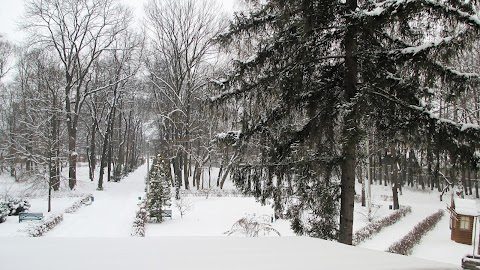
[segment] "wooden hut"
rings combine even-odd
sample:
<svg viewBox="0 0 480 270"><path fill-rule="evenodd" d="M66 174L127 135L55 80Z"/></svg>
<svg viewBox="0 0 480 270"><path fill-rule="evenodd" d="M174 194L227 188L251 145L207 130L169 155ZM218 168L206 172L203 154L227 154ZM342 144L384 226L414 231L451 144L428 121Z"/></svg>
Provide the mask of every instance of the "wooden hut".
<svg viewBox="0 0 480 270"><path fill-rule="evenodd" d="M474 217L478 217L480 213L478 205L476 200L456 198L453 197L451 205L449 208L451 214L450 218L451 240L459 243L471 245L472 243L472 233L474 229ZM477 235L480 232L476 232Z"/></svg>

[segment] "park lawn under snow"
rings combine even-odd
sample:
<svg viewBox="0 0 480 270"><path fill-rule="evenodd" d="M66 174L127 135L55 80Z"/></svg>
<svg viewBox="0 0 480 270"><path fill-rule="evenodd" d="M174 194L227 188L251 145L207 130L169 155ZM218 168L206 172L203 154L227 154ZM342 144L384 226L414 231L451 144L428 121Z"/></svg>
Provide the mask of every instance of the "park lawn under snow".
<svg viewBox="0 0 480 270"><path fill-rule="evenodd" d="M56 192L52 203L53 209L52 213L61 213L79 199L82 194L93 194L95 200L91 205L83 207L73 214L64 214L64 221L44 236L49 237L61 236L66 237L130 237L132 224L140 197L144 198L146 167L145 164L119 182L105 182L105 191L96 191L96 181L92 182L88 180L88 168L84 166L78 169L78 185L74 191L69 191L65 184L60 192ZM273 213L271 205L263 206L252 197L200 197L188 196L187 198L194 207L182 217L172 200L173 217L160 224L147 224L145 237L168 236L199 237L206 236L228 238L234 239L238 237L227 237L225 233L239 219L247 215L252 215L272 217ZM439 201L438 192L423 192L404 188L404 193L399 197L400 205L412 205L412 213L394 225L360 245L372 249L383 251L391 244L402 237L424 218L440 209L445 209L449 197L445 195L443 203ZM458 244L449 239L448 214L422 241L414 251L413 256L459 265L464 254L470 252L470 246ZM373 204L380 206L374 216L378 219L393 213L387 208L392 201L386 201L384 195L391 195L391 188L372 184ZM18 217L9 217L6 223L0 225L0 236L22 236L26 227L35 223L35 221L18 223ZM27 199L32 203L31 212L41 212L47 214L46 192L40 189L40 194L26 194L33 197ZM24 183L11 185L11 180L4 176L0 180L0 191L4 193L20 194L28 186ZM354 232L367 224L366 209L356 202L354 216ZM289 221L277 220L271 224L283 236L293 236ZM210 184L215 185L217 172L213 171ZM233 189L232 182L226 182L225 189ZM360 194L360 185L357 185L357 193Z"/></svg>
<svg viewBox="0 0 480 270"><path fill-rule="evenodd" d="M249 197L209 197L208 199L204 197L186 197L192 203L193 209L186 212L182 219L181 216L173 201L172 208L172 219L167 218L163 223L157 224L147 224L146 233L146 237L157 236L223 236L226 231L230 230L233 224L239 219L248 215L266 216L269 221L273 215L273 210L271 206L267 205L263 206L253 198ZM285 220L277 220L272 223L272 227L276 229L282 236L291 236L295 235L290 228L290 223Z"/></svg>
<svg viewBox="0 0 480 270"><path fill-rule="evenodd" d="M192 237L104 238L6 238L0 242L1 265L2 269L17 270L31 269L46 270L102 270L106 269L125 270L140 269L144 270L163 269L173 270L178 269L215 270L235 269L264 270L268 269L283 270L299 269L372 270L409 270L432 269L451 270L460 268L452 265L405 256L381 252L344 245L334 242L305 237L264 237L256 238L234 237Z"/></svg>

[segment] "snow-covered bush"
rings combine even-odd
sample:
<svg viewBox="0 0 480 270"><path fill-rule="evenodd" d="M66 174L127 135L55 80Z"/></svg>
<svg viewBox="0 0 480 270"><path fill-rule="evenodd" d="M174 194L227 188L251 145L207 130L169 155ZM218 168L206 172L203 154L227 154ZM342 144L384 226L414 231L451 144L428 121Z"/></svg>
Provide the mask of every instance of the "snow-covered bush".
<svg viewBox="0 0 480 270"><path fill-rule="evenodd" d="M8 215L11 216L15 216L22 212L28 211L31 205L28 201L21 199L17 199L9 197L5 200L7 201L0 202L0 207L5 208L7 208L9 212Z"/></svg>
<svg viewBox="0 0 480 270"><path fill-rule="evenodd" d="M243 193L240 191L233 189L230 190L226 189L221 189L205 188L207 189L192 190L194 189L186 190L180 190L180 197L190 196L195 197L207 197L205 198L212 197L250 197L253 195Z"/></svg>
<svg viewBox="0 0 480 270"><path fill-rule="evenodd" d="M181 198L175 201L175 205L180 213L182 218L188 211L192 210L194 205L192 201L186 198L182 197Z"/></svg>
<svg viewBox="0 0 480 270"><path fill-rule="evenodd" d="M242 218L233 224L230 230L224 233L228 235L243 235L249 237L258 237L261 232L264 235L268 235L271 233L278 234L276 235L280 236L280 234L277 230L272 227L270 221L270 217L266 215L258 216L253 215L249 215Z"/></svg>
<svg viewBox="0 0 480 270"><path fill-rule="evenodd" d="M140 237L144 237L145 235L145 227L147 220L147 214L146 205L145 201L143 201L138 204L139 208L137 212L136 211L136 216L133 223L132 231L131 235L133 236Z"/></svg>
<svg viewBox="0 0 480 270"><path fill-rule="evenodd" d="M84 197L77 201L71 206L65 210L65 213L73 213L83 206L91 203L93 195L91 194L87 194L89 195L84 195Z"/></svg>
<svg viewBox="0 0 480 270"><path fill-rule="evenodd" d="M58 214L52 216L38 224L33 225L27 229L27 232L28 236L33 237L39 237L44 235L44 234L52 229L61 222L63 221L63 214Z"/></svg>
<svg viewBox="0 0 480 270"><path fill-rule="evenodd" d="M6 205L2 204L0 204L0 223L2 223L6 221L6 219L10 212L10 210Z"/></svg>
<svg viewBox="0 0 480 270"><path fill-rule="evenodd" d="M429 216L419 223L404 237L389 247L386 251L392 253L400 254L405 255L410 255L413 249L420 241L423 236L429 231L435 227L435 226L440 220L444 214L444 210L439 210L439 211Z"/></svg>
<svg viewBox="0 0 480 270"><path fill-rule="evenodd" d="M411 207L407 206L408 207L402 207L396 211L392 214L379 220L372 222L355 233L353 237L353 242L352 240L353 245L357 245L365 240L370 239L373 235L377 234L384 228L388 226L392 225L411 212Z"/></svg>

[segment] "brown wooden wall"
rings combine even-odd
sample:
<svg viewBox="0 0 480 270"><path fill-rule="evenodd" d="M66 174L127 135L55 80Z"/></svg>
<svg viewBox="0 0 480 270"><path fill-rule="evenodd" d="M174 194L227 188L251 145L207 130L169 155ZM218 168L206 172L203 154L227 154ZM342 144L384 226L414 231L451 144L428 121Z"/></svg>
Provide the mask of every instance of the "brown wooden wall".
<svg viewBox="0 0 480 270"><path fill-rule="evenodd" d="M451 227L452 225L451 232L451 240L452 240L459 243L471 245L472 241L472 235L474 218L470 216L469 215L470 221L470 229L468 230L461 230L460 227L460 217L463 215L458 214L456 219L451 217Z"/></svg>

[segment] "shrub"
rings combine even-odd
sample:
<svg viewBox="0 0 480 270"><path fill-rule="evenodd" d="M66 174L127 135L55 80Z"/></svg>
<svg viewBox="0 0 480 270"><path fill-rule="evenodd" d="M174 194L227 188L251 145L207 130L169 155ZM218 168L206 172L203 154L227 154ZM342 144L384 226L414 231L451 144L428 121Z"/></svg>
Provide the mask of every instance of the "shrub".
<svg viewBox="0 0 480 270"><path fill-rule="evenodd" d="M411 212L411 207L407 206L408 207L402 207L396 211L392 214L379 220L372 222L355 233L353 237L353 245L357 245L362 242L370 238L374 235L379 233L382 229L386 227L394 224L409 213Z"/></svg>
<svg viewBox="0 0 480 270"><path fill-rule="evenodd" d="M434 227L440 220L444 214L444 210L439 210L439 211L429 216L419 223L404 237L389 247L386 251L392 253L400 254L405 255L410 255L413 249L420 241L423 236L429 231L434 228Z"/></svg>
<svg viewBox="0 0 480 270"><path fill-rule="evenodd" d="M261 232L265 235L272 233L274 233L280 236L279 232L271 226L269 217L265 215L261 216L251 215L244 217L239 220L233 224L232 228L228 231L224 233L228 235L237 234L243 235L249 237L258 237Z"/></svg>
<svg viewBox="0 0 480 270"><path fill-rule="evenodd" d="M73 213L77 211L77 210L83 206L91 203L91 198L94 196L91 194L87 194L89 195L84 195L84 197L77 201L71 206L65 210L65 213Z"/></svg>
<svg viewBox="0 0 480 270"><path fill-rule="evenodd" d="M144 237L145 235L145 226L147 222L147 214L146 205L145 201L143 201L138 204L139 208L140 209L136 212L136 216L133 223L132 231L131 235L137 237Z"/></svg>
<svg viewBox="0 0 480 270"><path fill-rule="evenodd" d="M7 201L0 202L0 207L8 209L8 215L11 216L15 216L22 212L28 211L31 205L28 201L21 199L17 199L9 197L5 200Z"/></svg>
<svg viewBox="0 0 480 270"><path fill-rule="evenodd" d="M6 221L6 219L10 212L10 210L6 205L2 204L0 204L0 223L2 223Z"/></svg>
<svg viewBox="0 0 480 270"><path fill-rule="evenodd" d="M33 237L39 237L44 235L44 234L52 229L62 221L63 221L63 214L58 214L50 217L44 221L37 225L37 224L32 226L27 229L27 232L28 236Z"/></svg>

